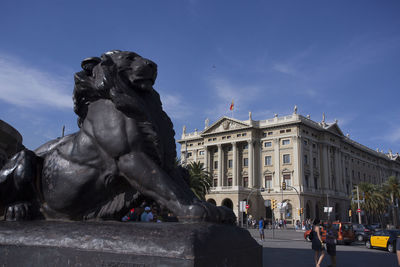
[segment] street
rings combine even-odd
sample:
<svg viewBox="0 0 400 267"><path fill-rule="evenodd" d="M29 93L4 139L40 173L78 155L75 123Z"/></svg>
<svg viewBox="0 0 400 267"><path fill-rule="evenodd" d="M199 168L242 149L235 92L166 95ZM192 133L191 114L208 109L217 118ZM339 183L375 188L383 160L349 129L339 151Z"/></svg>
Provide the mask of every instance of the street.
<svg viewBox="0 0 400 267"><path fill-rule="evenodd" d="M275 230L275 239L272 239L272 230L265 230L265 241L261 242L257 229L249 229L251 234L263 247L263 267L275 267L288 266L301 267L305 266L310 267L315 266L313 257L314 253L311 249L311 243L304 240L303 232L297 232L292 229L284 230ZM337 266L340 267L386 267L397 266L396 254L388 252L384 250L374 249L366 249L364 243L355 242L350 245L337 245ZM320 267L327 266L331 264L329 255L326 255Z"/></svg>

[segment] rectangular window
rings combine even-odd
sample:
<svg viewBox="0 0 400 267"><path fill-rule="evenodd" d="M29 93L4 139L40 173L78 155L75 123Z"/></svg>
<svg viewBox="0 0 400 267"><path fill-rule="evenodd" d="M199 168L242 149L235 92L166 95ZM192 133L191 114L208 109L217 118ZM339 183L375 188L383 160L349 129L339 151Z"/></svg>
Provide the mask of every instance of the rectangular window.
<svg viewBox="0 0 400 267"><path fill-rule="evenodd" d="M272 188L272 177L271 175L267 175L266 177L265 175L265 188Z"/></svg>
<svg viewBox="0 0 400 267"><path fill-rule="evenodd" d="M313 161L313 165L315 168L317 164L316 163L316 158L314 156Z"/></svg>
<svg viewBox="0 0 400 267"><path fill-rule="evenodd" d="M271 135L273 135L273 132L268 132L269 137Z"/></svg>
<svg viewBox="0 0 400 267"><path fill-rule="evenodd" d="M307 146L308 145L308 141L306 140L304 140L304 145Z"/></svg>
<svg viewBox="0 0 400 267"><path fill-rule="evenodd" d="M308 189L309 185L309 176L307 175L305 175L305 185Z"/></svg>
<svg viewBox="0 0 400 267"><path fill-rule="evenodd" d="M265 165L267 166L271 166L272 164L272 156L265 156Z"/></svg>
<svg viewBox="0 0 400 267"><path fill-rule="evenodd" d="M280 130L280 133L285 133L285 130Z"/></svg>
<svg viewBox="0 0 400 267"><path fill-rule="evenodd" d="M289 145L290 143L290 139L286 139L282 140L282 145Z"/></svg>
<svg viewBox="0 0 400 267"><path fill-rule="evenodd" d="M188 152L187 155L187 157L191 157L192 156L192 152Z"/></svg>
<svg viewBox="0 0 400 267"><path fill-rule="evenodd" d="M232 186L232 178L228 178L228 186Z"/></svg>
<svg viewBox="0 0 400 267"><path fill-rule="evenodd" d="M267 135L268 134L264 132L263 135L263 137L266 137Z"/></svg>
<svg viewBox="0 0 400 267"><path fill-rule="evenodd" d="M237 137L240 137L241 135L242 134L237 134Z"/></svg>
<svg viewBox="0 0 400 267"><path fill-rule="evenodd" d="M218 185L218 179L213 179L213 187L217 187Z"/></svg>
<svg viewBox="0 0 400 267"><path fill-rule="evenodd" d="M291 132L291 129L286 129L286 132Z"/></svg>
<svg viewBox="0 0 400 267"><path fill-rule="evenodd" d="M284 154L283 157L283 164L290 164L290 154Z"/></svg>
<svg viewBox="0 0 400 267"><path fill-rule="evenodd" d="M290 174L284 174L283 177L283 179L287 186L291 186L291 178Z"/></svg>
<svg viewBox="0 0 400 267"><path fill-rule="evenodd" d="M213 141L216 141L217 138L212 138Z"/></svg>
<svg viewBox="0 0 400 267"><path fill-rule="evenodd" d="M201 150L200 152L199 150L199 155L204 155L205 153L205 152Z"/></svg>
<svg viewBox="0 0 400 267"><path fill-rule="evenodd" d="M316 177L314 177L314 188L317 189L318 189L318 178Z"/></svg>
<svg viewBox="0 0 400 267"><path fill-rule="evenodd" d="M232 168L233 160L228 160L228 168Z"/></svg>
<svg viewBox="0 0 400 267"><path fill-rule="evenodd" d="M243 187L248 187L248 177L243 177Z"/></svg>
<svg viewBox="0 0 400 267"><path fill-rule="evenodd" d="M243 146L243 149L248 149L248 144L247 144Z"/></svg>
<svg viewBox="0 0 400 267"><path fill-rule="evenodd" d="M218 169L218 161L214 161L214 169Z"/></svg>
<svg viewBox="0 0 400 267"><path fill-rule="evenodd" d="M232 136L227 136L227 139L230 139L231 137Z"/></svg>
<svg viewBox="0 0 400 267"><path fill-rule="evenodd" d="M308 156L306 155L304 155L304 163L307 164L308 164Z"/></svg>
<svg viewBox="0 0 400 267"><path fill-rule="evenodd" d="M248 158L243 158L243 166L248 166Z"/></svg>
<svg viewBox="0 0 400 267"><path fill-rule="evenodd" d="M248 134L246 133L242 133L242 136L246 136Z"/></svg>
<svg viewBox="0 0 400 267"><path fill-rule="evenodd" d="M272 146L272 142L264 142L264 147L271 147Z"/></svg>

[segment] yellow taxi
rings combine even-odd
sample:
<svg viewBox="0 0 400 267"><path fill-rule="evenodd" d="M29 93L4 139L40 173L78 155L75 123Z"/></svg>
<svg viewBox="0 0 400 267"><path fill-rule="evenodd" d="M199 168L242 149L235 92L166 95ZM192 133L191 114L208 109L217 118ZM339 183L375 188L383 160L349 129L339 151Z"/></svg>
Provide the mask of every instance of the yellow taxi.
<svg viewBox="0 0 400 267"><path fill-rule="evenodd" d="M369 247L369 249L374 247L387 249L388 251L393 253L396 252L396 241L397 237L400 237L400 230L378 230L373 234L372 234L365 244L368 249Z"/></svg>

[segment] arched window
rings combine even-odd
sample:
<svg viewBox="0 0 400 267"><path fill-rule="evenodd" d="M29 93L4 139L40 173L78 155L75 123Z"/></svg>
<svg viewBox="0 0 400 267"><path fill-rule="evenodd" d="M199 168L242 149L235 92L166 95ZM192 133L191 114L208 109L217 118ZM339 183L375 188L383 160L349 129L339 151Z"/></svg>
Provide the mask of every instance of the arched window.
<svg viewBox="0 0 400 267"><path fill-rule="evenodd" d="M213 199L211 198L207 200L207 202L212 204L215 205L216 205L216 201Z"/></svg>
<svg viewBox="0 0 400 267"><path fill-rule="evenodd" d="M233 209L233 202L228 198L224 199L222 202L222 206L224 206L230 209Z"/></svg>
<svg viewBox="0 0 400 267"><path fill-rule="evenodd" d="M288 219L292 219L293 217L292 209L292 205L291 204L287 202L285 213L285 218Z"/></svg>

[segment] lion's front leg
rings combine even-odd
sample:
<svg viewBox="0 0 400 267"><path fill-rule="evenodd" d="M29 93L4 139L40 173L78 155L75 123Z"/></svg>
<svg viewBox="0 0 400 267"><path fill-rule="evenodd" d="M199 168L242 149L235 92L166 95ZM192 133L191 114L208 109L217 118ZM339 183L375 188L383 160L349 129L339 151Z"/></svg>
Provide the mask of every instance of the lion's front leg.
<svg viewBox="0 0 400 267"><path fill-rule="evenodd" d="M166 207L175 214L176 214L181 221L206 221L228 223L233 223L236 219L232 211L225 207L217 207L209 203L197 199L183 180L172 178L164 171L143 152L132 152L119 158L118 165L120 171L123 176L127 178L128 182L141 193L152 198L158 203Z"/></svg>
<svg viewBox="0 0 400 267"><path fill-rule="evenodd" d="M0 171L0 203L5 209L5 220L16 221L30 219L39 215L39 209L37 201L38 197L35 188L35 182L38 168L40 168L39 160L33 151L26 150L22 150L12 157Z"/></svg>

